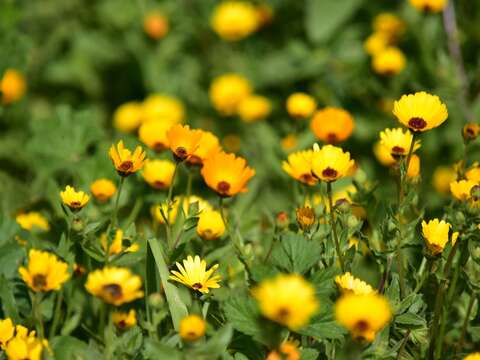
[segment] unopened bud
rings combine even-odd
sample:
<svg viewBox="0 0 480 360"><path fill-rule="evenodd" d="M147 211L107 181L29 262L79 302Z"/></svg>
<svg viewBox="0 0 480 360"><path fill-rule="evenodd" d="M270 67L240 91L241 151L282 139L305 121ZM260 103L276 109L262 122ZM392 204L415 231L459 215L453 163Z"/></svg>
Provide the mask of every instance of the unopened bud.
<svg viewBox="0 0 480 360"><path fill-rule="evenodd" d="M462 135L465 141L471 141L476 139L480 133L480 127L478 124L472 123L468 123L463 127L462 131Z"/></svg>
<svg viewBox="0 0 480 360"><path fill-rule="evenodd" d="M72 222L72 229L77 232L79 232L83 230L85 226L84 222L79 218L74 218Z"/></svg>
<svg viewBox="0 0 480 360"><path fill-rule="evenodd" d="M164 304L164 298L162 294L160 293L152 293L148 298L148 302L151 307L157 309L161 308Z"/></svg>
<svg viewBox="0 0 480 360"><path fill-rule="evenodd" d="M287 212L283 211L280 212L276 214L276 226L281 229L288 227L289 223L289 217Z"/></svg>
<svg viewBox="0 0 480 360"><path fill-rule="evenodd" d="M300 228L304 231L308 230L315 222L315 213L313 209L307 206L307 207L298 208L296 211L296 219L298 224Z"/></svg>
<svg viewBox="0 0 480 360"><path fill-rule="evenodd" d="M339 211L345 213L349 211L351 207L351 205L349 201L345 198L340 198L342 199L338 199L335 203L335 208Z"/></svg>

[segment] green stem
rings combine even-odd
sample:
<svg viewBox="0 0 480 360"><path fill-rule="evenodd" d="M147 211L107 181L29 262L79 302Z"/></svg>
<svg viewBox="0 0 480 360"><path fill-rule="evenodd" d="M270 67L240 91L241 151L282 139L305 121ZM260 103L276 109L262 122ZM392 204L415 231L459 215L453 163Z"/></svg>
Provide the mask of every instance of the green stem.
<svg viewBox="0 0 480 360"><path fill-rule="evenodd" d="M340 265L342 272L345 272L345 265L342 253L340 247L339 241L337 233L335 220L334 213L333 201L331 183L327 181L327 191L329 203L330 213L330 222L336 249L337 255L339 259Z"/></svg>
<svg viewBox="0 0 480 360"><path fill-rule="evenodd" d="M119 201L121 193L125 179L126 178L122 176L120 179L115 202L114 208L112 214L111 223L110 227L114 229L115 229L116 226L118 209Z"/></svg>
<svg viewBox="0 0 480 360"><path fill-rule="evenodd" d="M408 341L409 335L410 337L411 329L408 329L406 333L399 349L396 358L396 360L400 360L401 358L401 356Z"/></svg>
<svg viewBox="0 0 480 360"><path fill-rule="evenodd" d="M467 309L467 311L464 322L462 328L460 337L456 347L455 348L455 354L463 348L464 341L466 333L470 319L470 315L474 305L476 298L475 293L472 293L470 299Z"/></svg>
<svg viewBox="0 0 480 360"><path fill-rule="evenodd" d="M44 328L41 311L41 302L42 294L39 292L35 292L32 299L32 309L33 315L35 320L36 328L39 338L43 339L44 337Z"/></svg>
<svg viewBox="0 0 480 360"><path fill-rule="evenodd" d="M54 336L55 336L60 318L61 311L61 307L63 300L63 294L62 290L59 290L56 295L56 303L55 307L53 320L49 333L49 340L51 341Z"/></svg>

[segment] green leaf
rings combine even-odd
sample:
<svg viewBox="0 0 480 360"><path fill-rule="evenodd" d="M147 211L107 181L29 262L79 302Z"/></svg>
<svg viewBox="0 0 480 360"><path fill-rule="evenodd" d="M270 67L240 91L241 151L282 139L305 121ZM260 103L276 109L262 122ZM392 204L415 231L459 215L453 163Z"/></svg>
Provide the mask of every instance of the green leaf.
<svg viewBox="0 0 480 360"><path fill-rule="evenodd" d="M285 271L298 273L302 274L312 267L319 260L321 253L320 245L316 242L304 238L303 235L297 234L287 234L276 246L272 252L272 260L274 264Z"/></svg>
<svg viewBox="0 0 480 360"><path fill-rule="evenodd" d="M190 354L195 358L203 357L206 359L210 359L217 358L225 352L232 338L233 334L233 327L228 323L227 325L223 327L210 338L207 342L197 349Z"/></svg>
<svg viewBox="0 0 480 360"><path fill-rule="evenodd" d="M416 314L410 313L408 312L395 317L395 323L404 325L408 325L412 327L421 327L426 326L426 320L418 315Z"/></svg>
<svg viewBox="0 0 480 360"><path fill-rule="evenodd" d="M52 342L52 347L55 359L62 360L75 359L96 360L102 358L102 355L94 349L90 347L85 343L75 338L68 336L63 336L55 338Z"/></svg>
<svg viewBox="0 0 480 360"><path fill-rule="evenodd" d="M340 273L340 269L336 266L332 266L327 268L319 270L314 274L311 280L315 287L317 296L327 297L334 293L336 290L334 279Z"/></svg>
<svg viewBox="0 0 480 360"><path fill-rule="evenodd" d="M20 320L17 308L16 300L15 300L13 287L3 275L0 275L0 302L2 306L3 314L4 312L5 317L10 317L14 323L18 323Z"/></svg>
<svg viewBox="0 0 480 360"><path fill-rule="evenodd" d="M175 349L165 344L159 342L155 340L148 338L150 339L146 339L143 352L143 356L147 359L155 360L159 359L180 360L182 359L181 353Z"/></svg>
<svg viewBox="0 0 480 360"><path fill-rule="evenodd" d="M306 348L301 350L301 355L300 359L303 360L314 360L318 359L319 355L319 353L317 350L309 348Z"/></svg>

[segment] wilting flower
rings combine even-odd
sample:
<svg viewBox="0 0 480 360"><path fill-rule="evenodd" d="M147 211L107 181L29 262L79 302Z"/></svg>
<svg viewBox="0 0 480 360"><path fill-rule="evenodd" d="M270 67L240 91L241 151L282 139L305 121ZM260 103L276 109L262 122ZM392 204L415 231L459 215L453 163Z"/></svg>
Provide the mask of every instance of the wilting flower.
<svg viewBox="0 0 480 360"><path fill-rule="evenodd" d="M395 47L388 47L374 54L372 60L372 68L377 74L389 76L395 75L401 72L405 68L406 64L406 59L402 51Z"/></svg>
<svg viewBox="0 0 480 360"><path fill-rule="evenodd" d="M144 293L141 289L142 285L142 281L140 277L133 274L128 268L116 267L104 267L103 269L99 269L89 273L86 282L85 287L89 293L101 299L105 302L117 306L130 302L143 297Z"/></svg>
<svg viewBox="0 0 480 360"><path fill-rule="evenodd" d="M33 249L29 250L28 265L25 269L22 265L19 269L20 275L25 283L35 292L46 292L54 290L59 290L63 284L69 279L68 266L65 262L61 261L53 254L38 250Z"/></svg>
<svg viewBox="0 0 480 360"><path fill-rule="evenodd" d="M91 192L95 198L102 202L106 201L112 197L115 193L117 189L115 184L111 180L103 178L102 179L98 179L93 182L90 187Z"/></svg>
<svg viewBox="0 0 480 360"><path fill-rule="evenodd" d="M298 330L309 322L310 318L317 310L319 305L315 295L315 288L301 276L297 274L279 274L276 277L262 281L259 285L252 290L252 295L258 302L262 313L266 318L286 326L292 330Z"/></svg>
<svg viewBox="0 0 480 360"><path fill-rule="evenodd" d="M219 152L206 159L201 170L201 174L207 185L221 196L228 197L247 191L246 185L249 179L255 175L255 170L248 166L246 160L233 154L228 154L223 152Z"/></svg>
<svg viewBox="0 0 480 360"><path fill-rule="evenodd" d="M269 99L264 96L258 95L250 95L241 101L238 108L238 113L240 117L244 122L249 123L259 121L265 119L270 114L271 110L271 103Z"/></svg>
<svg viewBox="0 0 480 360"><path fill-rule="evenodd" d="M201 165L205 159L209 157L213 154L222 150L218 139L213 133L206 131L200 130L202 135L198 144L198 146L191 156L186 159L187 163L194 165Z"/></svg>
<svg viewBox="0 0 480 360"><path fill-rule="evenodd" d="M315 99L311 96L305 93L297 92L289 96L286 102L287 111L289 115L295 118L309 118L314 112L317 106Z"/></svg>
<svg viewBox="0 0 480 360"><path fill-rule="evenodd" d="M195 314L191 314L181 319L180 324L179 334L183 341L194 341L204 336L206 329L206 323L204 319L199 316Z"/></svg>
<svg viewBox="0 0 480 360"><path fill-rule="evenodd" d="M200 212L199 218L196 229L197 233L202 239L207 240L212 240L216 239L220 237L224 234L225 230L225 225L220 212L211 210L209 210Z"/></svg>
<svg viewBox="0 0 480 360"><path fill-rule="evenodd" d="M183 267L180 263L176 262L176 264L178 271L172 270L171 273L170 279L181 283L194 290L204 293L208 293L210 288L218 288L221 286L217 283L220 281L220 276L212 274L218 269L218 264L213 265L209 270L206 270L206 260L201 260L198 255L193 258L190 256L183 260Z"/></svg>
<svg viewBox="0 0 480 360"><path fill-rule="evenodd" d="M446 105L442 103L439 97L422 91L414 94L407 95L403 95L400 100L396 101L395 100L393 113L402 124L414 131L418 131L423 132L439 126L447 119L448 113Z"/></svg>
<svg viewBox="0 0 480 360"><path fill-rule="evenodd" d="M129 329L137 324L137 318L135 309L131 309L127 312L116 311L112 313L112 319L115 326L120 329L123 330Z"/></svg>
<svg viewBox="0 0 480 360"><path fill-rule="evenodd" d="M192 129L187 125L183 125L177 124L170 128L167 133L167 138L169 143L170 149L173 153L174 157L177 161L182 161L187 159L194 154L194 152L198 149L202 135L202 130L196 130Z"/></svg>
<svg viewBox="0 0 480 360"><path fill-rule="evenodd" d="M435 218L427 223L424 219L422 222L422 234L425 240L427 246L430 251L434 256L442 252L449 239L449 232L451 225L443 220L439 221L439 219Z"/></svg>
<svg viewBox="0 0 480 360"><path fill-rule="evenodd" d="M471 180L460 180L458 181L454 181L450 183L450 190L452 194L457 200L461 201L465 201L470 199L471 197L471 191L474 186L478 185L478 183Z"/></svg>
<svg viewBox="0 0 480 360"><path fill-rule="evenodd" d="M142 105L142 122L159 121L173 125L182 122L185 116L185 110L181 101L177 98L162 94L152 94L145 99Z"/></svg>
<svg viewBox="0 0 480 360"><path fill-rule="evenodd" d="M409 0L411 5L420 11L431 12L433 13L442 11L446 6L448 1L448 0Z"/></svg>
<svg viewBox="0 0 480 360"><path fill-rule="evenodd" d="M141 125L138 132L139 140L157 153L169 148L169 142L167 136L167 132L173 125L168 121L155 120L145 122Z"/></svg>
<svg viewBox="0 0 480 360"><path fill-rule="evenodd" d="M314 210L310 207L306 206L296 209L296 218L298 226L304 231L307 231L315 222L315 214Z"/></svg>
<svg viewBox="0 0 480 360"><path fill-rule="evenodd" d="M41 213L32 211L27 213L22 213L16 216L16 222L20 225L22 229L29 231L37 229L40 231L49 231L50 227L48 220L44 217Z"/></svg>
<svg viewBox="0 0 480 360"><path fill-rule="evenodd" d="M375 291L370 285L363 281L359 279L354 277L349 271L341 275L336 276L335 282L339 288L343 295L349 294L362 295L373 293Z"/></svg>
<svg viewBox="0 0 480 360"><path fill-rule="evenodd" d="M42 360L42 353L45 346L45 342L38 338L34 336L28 336L23 333L17 333L15 337L9 341L5 348L5 352L9 360Z"/></svg>
<svg viewBox="0 0 480 360"><path fill-rule="evenodd" d="M136 172L142 168L145 160L146 154L140 146L137 146L133 153L128 149L124 147L123 141L118 141L116 148L114 144L110 147L109 154L113 164L117 171L118 175L125 177L130 175Z"/></svg>
<svg viewBox="0 0 480 360"><path fill-rule="evenodd" d="M67 185L64 191L60 192L60 195L63 203L67 206L73 211L77 211L84 207L88 202L91 197L82 191L77 191L72 187Z"/></svg>
<svg viewBox="0 0 480 360"><path fill-rule="evenodd" d="M9 318L5 318L7 319L1 319L0 322L0 348L4 350L7 343L14 335L15 328L13 323L11 319Z"/></svg>
<svg viewBox="0 0 480 360"><path fill-rule="evenodd" d="M344 109L332 107L327 107L316 112L313 116L310 126L311 129L317 138L327 143L337 143L342 142L349 138L354 128L354 120L350 113Z"/></svg>
<svg viewBox="0 0 480 360"><path fill-rule="evenodd" d="M217 111L224 115L229 116L237 113L240 103L252 93L252 88L250 82L244 77L240 75L232 73L229 73L215 78L210 87L209 94L210 100Z"/></svg>
<svg viewBox="0 0 480 360"><path fill-rule="evenodd" d="M278 349L270 352L267 356L266 360L300 360L300 352L298 348L298 343L295 341L285 341L280 344Z"/></svg>
<svg viewBox="0 0 480 360"><path fill-rule="evenodd" d="M169 22L168 18L164 15L158 12L151 12L145 16L143 23L144 32L151 38L155 40L158 40L166 36L169 30Z"/></svg>
<svg viewBox="0 0 480 360"><path fill-rule="evenodd" d="M363 340L369 342L373 341L377 333L390 321L392 314L390 306L387 300L384 296L374 293L360 295L350 294L344 295L338 299L335 305L335 313L337 322L348 329L353 337L358 340Z"/></svg>
<svg viewBox="0 0 480 360"><path fill-rule="evenodd" d="M283 161L282 165L282 169L293 178L305 184L313 186L319 181L312 175L312 164L313 150L306 150L304 151L298 151L289 155L287 161Z"/></svg>
<svg viewBox="0 0 480 360"><path fill-rule="evenodd" d="M396 15L392 13L385 12L377 15L374 19L373 24L373 28L375 32L383 33L388 36L392 39L395 39L405 31L405 24L403 20L402 20Z"/></svg>
<svg viewBox="0 0 480 360"><path fill-rule="evenodd" d="M142 175L145 181L152 187L156 189L166 189L170 186L172 182L175 169L175 164L168 160L162 160L156 159L154 160L146 160L144 167L142 171Z"/></svg>
<svg viewBox="0 0 480 360"><path fill-rule="evenodd" d="M354 165L354 161L350 159L350 152L344 152L341 148L331 145L326 145L319 149L315 143L312 159L312 171L315 176L321 180L327 182L335 181L348 175L350 170Z"/></svg>
<svg viewBox="0 0 480 360"><path fill-rule="evenodd" d="M142 105L137 102L128 102L119 106L115 111L113 115L113 125L116 129L125 133L130 133L137 129L140 125L142 121Z"/></svg>
<svg viewBox="0 0 480 360"><path fill-rule="evenodd" d="M402 158L408 155L412 140L413 136L409 130L405 130L405 131L401 128L397 128L393 129L386 129L380 133L380 142L385 148L389 150L391 156L395 159ZM412 153L419 149L421 146L420 140L416 140L413 146Z"/></svg>
<svg viewBox="0 0 480 360"><path fill-rule="evenodd" d="M256 31L259 25L259 18L255 7L250 3L243 1L224 1L215 8L211 21L211 25L214 31L222 38L228 41L235 41L240 40L248 36L255 31Z"/></svg>
<svg viewBox="0 0 480 360"><path fill-rule="evenodd" d="M26 84L25 77L18 71L14 69L7 69L0 80L0 92L3 105L4 104L9 104L17 101L21 99L24 95L26 91Z"/></svg>
<svg viewBox="0 0 480 360"><path fill-rule="evenodd" d="M366 53L372 56L382 51L387 48L390 44L390 37L386 34L382 32L375 32L369 36L365 41L363 45L364 49Z"/></svg>

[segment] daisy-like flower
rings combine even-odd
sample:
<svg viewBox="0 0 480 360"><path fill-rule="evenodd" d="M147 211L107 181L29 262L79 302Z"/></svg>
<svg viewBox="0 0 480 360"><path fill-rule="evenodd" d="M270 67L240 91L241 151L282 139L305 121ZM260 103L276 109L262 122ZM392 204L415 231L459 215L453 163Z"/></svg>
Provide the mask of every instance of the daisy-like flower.
<svg viewBox="0 0 480 360"><path fill-rule="evenodd" d="M283 161L282 165L282 169L293 178L303 183L311 186L316 185L318 181L312 174L312 164L313 150L307 150L303 151L298 151L293 153L288 156L287 161Z"/></svg>
<svg viewBox="0 0 480 360"><path fill-rule="evenodd" d="M410 148L413 136L409 130L405 130L405 131L401 128L396 128L394 129L386 129L380 133L380 142L384 147L388 149L392 157L398 159L407 156ZM413 153L420 148L421 144L418 139L414 144L412 151Z"/></svg>
<svg viewBox="0 0 480 360"><path fill-rule="evenodd" d="M42 232L49 231L50 227L48 221L41 213L35 212L30 212L26 213L23 213L16 216L16 222L25 230L30 231L33 229L37 229Z"/></svg>
<svg viewBox="0 0 480 360"><path fill-rule="evenodd" d="M112 318L113 322L118 329L124 330L128 329L136 325L137 323L137 318L135 309L130 309L130 311L126 312L116 311L112 313Z"/></svg>
<svg viewBox="0 0 480 360"><path fill-rule="evenodd" d="M73 211L77 211L81 209L89 202L90 196L82 191L77 191L72 187L67 185L64 191L60 192L60 195L63 203L67 206Z"/></svg>
<svg viewBox="0 0 480 360"><path fill-rule="evenodd" d="M405 30L405 22L396 15L388 12L384 12L377 15L374 19L373 24L373 28L375 32L379 32L388 35L390 38L395 39L399 37L399 35L403 34Z"/></svg>
<svg viewBox="0 0 480 360"><path fill-rule="evenodd" d="M172 126L171 122L159 120L149 121L143 123L140 127L138 131L139 140L147 146L152 149L156 152L160 152L169 148L169 144L167 136L167 132Z"/></svg>
<svg viewBox="0 0 480 360"><path fill-rule="evenodd" d="M475 182L480 183L480 167L478 163L476 163L465 172L465 176L467 180L470 180Z"/></svg>
<svg viewBox="0 0 480 360"><path fill-rule="evenodd" d="M202 130L196 130L192 129L187 125L182 125L178 124L173 126L168 130L167 135L168 142L175 159L178 161L183 161L187 159L194 154L194 152L198 149L202 135Z"/></svg>
<svg viewBox="0 0 480 360"><path fill-rule="evenodd" d="M440 126L448 117L448 113L446 105L442 103L439 97L422 91L414 94L404 95L397 101L395 101L394 106L393 113L401 123L413 131L420 132L426 131Z"/></svg>
<svg viewBox="0 0 480 360"><path fill-rule="evenodd" d="M5 319L0 320L0 347L1 349L5 349L5 347L8 341L14 336L15 328L13 323L11 319L7 318Z"/></svg>
<svg viewBox="0 0 480 360"><path fill-rule="evenodd" d="M248 79L238 74L232 73L228 73L215 78L210 86L209 93L210 101L218 112L226 116L237 114L240 103L252 93L252 87Z"/></svg>
<svg viewBox="0 0 480 360"><path fill-rule="evenodd" d="M359 279L354 277L349 271L341 275L336 276L335 281L340 290L343 294L348 294L352 293L357 295L361 295L368 294L375 292L375 291L370 285L363 281Z"/></svg>
<svg viewBox="0 0 480 360"><path fill-rule="evenodd" d="M95 198L102 202L104 202L111 198L115 193L117 189L115 184L111 180L102 178L102 179L95 180L92 184L91 183L90 189L92 193Z"/></svg>
<svg viewBox="0 0 480 360"><path fill-rule="evenodd" d="M140 126L142 119L142 107L140 103L136 102L129 102L121 105L116 109L113 115L113 126L118 130L124 133L130 133L136 130Z"/></svg>
<svg viewBox="0 0 480 360"><path fill-rule="evenodd" d="M470 199L471 198L471 194L472 188L478 185L478 183L474 181L470 180L461 180L457 181L454 181L450 183L450 190L452 194L457 200L462 201L466 201Z"/></svg>
<svg viewBox="0 0 480 360"><path fill-rule="evenodd" d="M333 143L331 144L342 142L348 139L352 133L355 125L352 115L344 109L332 107L327 107L318 111L313 115L310 127L315 136L319 139L327 143Z"/></svg>
<svg viewBox="0 0 480 360"><path fill-rule="evenodd" d="M182 340L187 341L194 341L200 338L205 334L206 328L206 323L204 319L199 316L195 314L191 314L181 319L179 333Z"/></svg>
<svg viewBox="0 0 480 360"><path fill-rule="evenodd" d="M201 238L205 240L213 240L218 238L222 236L225 231L225 225L222 218L220 212L212 210L207 210L200 213L196 231Z"/></svg>
<svg viewBox="0 0 480 360"><path fill-rule="evenodd" d="M476 353L472 353L463 358L463 360L480 360L480 352L474 352Z"/></svg>
<svg viewBox="0 0 480 360"><path fill-rule="evenodd" d="M455 170L452 166L439 166L434 170L432 182L434 187L437 192L445 194L450 194L450 184L456 181L457 177L457 174ZM467 173L466 175L468 180Z"/></svg>
<svg viewBox="0 0 480 360"><path fill-rule="evenodd" d="M172 125L183 121L185 117L185 109L182 101L174 97L168 95L156 93L148 96L142 103L142 122L159 121Z"/></svg>
<svg viewBox="0 0 480 360"><path fill-rule="evenodd" d="M320 148L315 143L312 159L312 173L319 179L326 182L332 182L348 175L355 163L351 160L349 152L345 152L339 147L331 145L326 145Z"/></svg>
<svg viewBox="0 0 480 360"><path fill-rule="evenodd" d="M41 360L44 347L45 347L45 342L38 338L34 336L23 336L23 334L17 334L14 338L9 341L5 348L5 352L9 360Z"/></svg>
<svg viewBox="0 0 480 360"><path fill-rule="evenodd" d="M241 120L247 123L257 122L265 119L270 114L272 105L269 99L264 96L258 95L251 95L240 102L238 109L238 113Z"/></svg>
<svg viewBox="0 0 480 360"><path fill-rule="evenodd" d="M436 255L442 252L449 239L449 233L451 225L443 220L439 221L436 217L435 219L428 221L428 224L424 219L422 222L422 234L425 240L427 246L430 252L434 255Z"/></svg>
<svg viewBox="0 0 480 360"><path fill-rule="evenodd" d="M372 59L372 67L374 71L378 74L386 76L391 76L396 75L402 71L405 67L407 62L405 56L401 50L396 47L388 47L379 52L375 53Z"/></svg>
<svg viewBox="0 0 480 360"><path fill-rule="evenodd" d="M208 293L210 288L218 288L221 286L217 283L221 280L219 275L212 275L218 267L218 264L213 265L209 270L206 269L207 265L205 260L201 260L198 255L194 257L190 256L183 260L183 266L177 262L176 264L178 271L172 270L171 273L170 279L181 283L194 290L204 293Z"/></svg>
<svg viewBox="0 0 480 360"><path fill-rule="evenodd" d="M448 0L409 0L410 4L418 10L428 12L437 13L435 12L440 12L446 7Z"/></svg>
<svg viewBox="0 0 480 360"><path fill-rule="evenodd" d="M7 69L3 74L3 75L0 79L0 99L3 104L9 104L17 101L21 99L24 95L26 91L27 86L25 78L23 74L18 71L14 69Z"/></svg>
<svg viewBox="0 0 480 360"><path fill-rule="evenodd" d="M389 35L383 32L376 31L369 36L365 41L363 45L364 49L366 53L372 56L382 51L388 47L391 41Z"/></svg>
<svg viewBox="0 0 480 360"><path fill-rule="evenodd" d="M200 140L196 149L191 156L186 159L187 163L194 165L202 165L204 160L209 157L213 154L222 150L218 139L213 133L207 131L199 130L202 134Z"/></svg>
<svg viewBox="0 0 480 360"><path fill-rule="evenodd" d="M299 92L298 92L289 96L286 102L287 111L291 117L302 119L303 118L308 118L312 115L316 108L317 104L314 98L308 94Z"/></svg>
<svg viewBox="0 0 480 360"><path fill-rule="evenodd" d="M255 31L256 31L259 26L259 18L255 7L252 3L244 1L224 1L219 3L214 10L211 20L211 25L214 31L223 39L229 41L237 41L246 37Z"/></svg>
<svg viewBox="0 0 480 360"><path fill-rule="evenodd" d="M300 342L296 341L288 341L288 340L281 343L278 349L271 351L267 356L266 360L300 360L301 358L300 352L298 348Z"/></svg>
<svg viewBox="0 0 480 360"><path fill-rule="evenodd" d="M168 160L163 160L155 159L153 160L146 160L144 167L142 171L142 175L144 179L149 185L155 189L161 190L168 189L172 182L175 169L175 164Z"/></svg>
<svg viewBox="0 0 480 360"><path fill-rule="evenodd" d="M143 167L146 155L145 151L138 145L133 153L128 149L124 147L123 141L119 141L117 145L112 145L109 151L109 155L115 168L120 176L125 177L130 175L138 171Z"/></svg>

